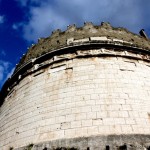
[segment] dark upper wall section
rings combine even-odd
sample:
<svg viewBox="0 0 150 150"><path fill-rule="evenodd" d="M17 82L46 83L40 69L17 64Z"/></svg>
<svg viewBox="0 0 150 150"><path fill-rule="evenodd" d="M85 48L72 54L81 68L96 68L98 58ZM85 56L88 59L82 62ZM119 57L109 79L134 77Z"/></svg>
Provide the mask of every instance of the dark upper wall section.
<svg viewBox="0 0 150 150"><path fill-rule="evenodd" d="M54 31L50 37L39 39L38 43L36 45L32 45L29 49L27 53L23 57L20 62L17 68L21 66L24 63L30 60L31 59L38 57L44 54L53 50L58 49L62 47L67 46L67 39L71 38L75 38L73 39L76 40L84 38L95 37L99 37L104 36L110 39L118 39L129 42L133 43L134 46L149 50L150 50L150 40L147 39L143 37L130 32L124 28L116 28L112 27L109 23L101 23L101 26L95 26L91 23L85 23L83 27L77 29L75 25L71 26L68 26L68 28L66 31L62 32L59 30Z"/></svg>

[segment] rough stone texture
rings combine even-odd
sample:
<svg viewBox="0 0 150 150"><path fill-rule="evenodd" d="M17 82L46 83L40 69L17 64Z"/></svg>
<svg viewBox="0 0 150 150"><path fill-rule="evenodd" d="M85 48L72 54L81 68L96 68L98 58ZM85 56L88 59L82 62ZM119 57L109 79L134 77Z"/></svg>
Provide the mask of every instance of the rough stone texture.
<svg viewBox="0 0 150 150"><path fill-rule="evenodd" d="M32 150L149 150L150 146L150 141L149 143L150 137L149 135L110 135L108 136L95 136L78 138L68 139L57 140L48 142L44 142L33 145L32 146ZM24 147L22 147L15 150L23 150L29 147L31 145Z"/></svg>
<svg viewBox="0 0 150 150"><path fill-rule="evenodd" d="M100 26L94 26L90 23L85 23L84 27L78 28L74 26L69 26L66 32L62 32L59 30L55 31L51 36L45 39L39 39L38 44L32 46L28 51L26 55L24 55L11 78L7 80L0 92L0 150L10 150L13 148L17 150L91 150L106 149L121 150L125 149L132 150L146 150L150 149L150 103L149 99L150 93L150 44L149 40L134 34L122 28L112 28L109 23L104 23Z"/></svg>
<svg viewBox="0 0 150 150"><path fill-rule="evenodd" d="M132 135L141 134L144 136L135 136L137 139L137 144L143 137L143 142L147 141L145 135L150 135L150 103L149 99L150 93L150 67L149 63L145 61L118 57L106 57L82 57L56 62L49 66L31 74L22 79L9 93L0 109L0 149L7 150L11 147L17 148L31 144L38 144L39 142L60 140L61 139L69 139L82 137L99 136L105 136L108 142L109 135ZM111 138L109 143L113 143ZM119 146L125 143L120 144L116 144ZM90 147L90 143L86 144ZM143 145L140 142L139 145ZM92 145L94 145L92 140Z"/></svg>
<svg viewBox="0 0 150 150"><path fill-rule="evenodd" d="M26 54L27 55L24 55L19 64L18 67L24 63L32 59L40 56L48 52L67 46L71 43L66 41L68 40L68 39L72 41L71 44L73 45L77 42L89 42L89 38L92 37L98 37L91 40L97 40L98 38L102 38L101 39L101 41L106 39L107 37L110 41L117 38L117 41L127 41L123 44L127 45L132 43L132 45L146 49L149 49L150 51L150 41L142 37L131 32L124 28L116 28L112 27L109 23L102 23L101 26L94 26L92 23L88 22L86 23L85 23L83 27L78 28L74 25L72 26L68 26L68 28L66 31L62 32L59 30L54 31L50 37L46 38L39 39L38 43L34 45L31 46ZM77 41L73 43L74 40L76 40ZM103 38L100 37L105 37Z"/></svg>

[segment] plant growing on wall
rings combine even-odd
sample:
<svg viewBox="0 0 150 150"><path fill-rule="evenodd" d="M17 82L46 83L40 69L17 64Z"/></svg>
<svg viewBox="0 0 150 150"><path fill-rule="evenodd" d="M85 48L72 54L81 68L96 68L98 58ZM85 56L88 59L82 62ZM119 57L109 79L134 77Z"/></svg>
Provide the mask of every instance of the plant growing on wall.
<svg viewBox="0 0 150 150"><path fill-rule="evenodd" d="M32 150L32 148L34 144L30 144L23 150Z"/></svg>

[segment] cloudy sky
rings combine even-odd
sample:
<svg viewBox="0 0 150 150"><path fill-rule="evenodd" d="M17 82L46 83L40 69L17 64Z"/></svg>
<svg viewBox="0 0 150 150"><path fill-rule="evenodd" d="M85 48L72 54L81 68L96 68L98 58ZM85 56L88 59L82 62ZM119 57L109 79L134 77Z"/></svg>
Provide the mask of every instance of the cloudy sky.
<svg viewBox="0 0 150 150"><path fill-rule="evenodd" d="M26 53L27 47L29 47L32 43L36 43L39 37L46 37L50 35L52 30L59 28L65 30L68 24L75 24L78 26L82 26L85 21L92 22L97 25L101 23L102 21L109 22L116 27L124 27L135 33L138 33L140 29L144 28L147 34L150 35L150 0L0 0L0 89L6 79L10 76L13 71L15 66L19 61L23 54Z"/></svg>

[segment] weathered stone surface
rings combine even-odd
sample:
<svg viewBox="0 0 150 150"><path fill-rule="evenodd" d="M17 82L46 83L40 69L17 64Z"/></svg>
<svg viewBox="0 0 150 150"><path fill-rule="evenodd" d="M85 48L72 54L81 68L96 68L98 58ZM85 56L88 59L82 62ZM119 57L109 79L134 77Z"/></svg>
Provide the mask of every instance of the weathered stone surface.
<svg viewBox="0 0 150 150"><path fill-rule="evenodd" d="M45 141L51 141L61 139L81 137L86 137L99 135L103 135L107 136L115 134L119 135L138 134L150 134L150 124L149 111L150 103L149 98L150 90L150 68L147 62L118 57L92 57L86 58L77 58L70 60L58 62L49 66L38 73L34 73L27 76L19 82L5 99L4 103L0 109L0 118L1 122L0 127L0 149L5 150L10 147L18 148L27 145Z"/></svg>
<svg viewBox="0 0 150 150"><path fill-rule="evenodd" d="M100 27L94 26L90 23L85 23L84 27L79 29L74 26L70 26L66 32L62 32L57 29L50 38L39 40L38 44L33 46L23 58L21 63L21 67L17 68L14 74L5 84L0 93L0 122L0 150L8 150L13 147L17 150L30 149L36 150L75 149L87 150L110 149L125 149L140 150L149 149L150 144L150 103L149 99L150 93L150 54L148 49L144 49L149 42L149 41L130 33L124 29L115 29L105 22ZM144 43L144 48L140 45ZM139 44L135 45L136 41Z"/></svg>
<svg viewBox="0 0 150 150"><path fill-rule="evenodd" d="M95 136L78 138L70 139L65 139L53 141L49 141L36 144L33 145L32 150L46 150L44 149L51 150L148 150L150 147L150 142L149 144L150 139L150 135L110 135L108 136ZM16 150L25 150L23 149L30 147L28 146L24 147L15 149Z"/></svg>

